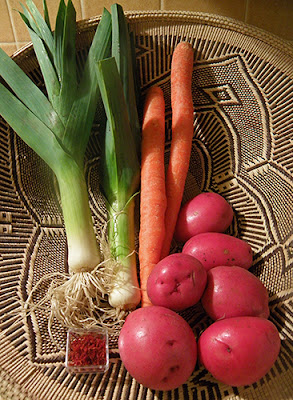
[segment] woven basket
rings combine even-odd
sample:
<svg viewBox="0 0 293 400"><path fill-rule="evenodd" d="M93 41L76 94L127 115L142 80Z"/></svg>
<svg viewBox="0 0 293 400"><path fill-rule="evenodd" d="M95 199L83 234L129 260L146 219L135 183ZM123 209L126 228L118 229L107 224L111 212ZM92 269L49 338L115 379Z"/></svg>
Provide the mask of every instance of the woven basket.
<svg viewBox="0 0 293 400"><path fill-rule="evenodd" d="M280 356L270 372L262 379L251 386L235 388L221 384L199 365L186 384L171 392L151 391L138 384L127 372L119 359L117 348L117 334L110 335L110 367L106 374L70 375L64 367L64 351L60 351L51 341L47 331L48 315L41 310L36 310L29 315L21 314L22 306L41 277L54 271L66 272L66 239L59 200L54 195L54 178L50 170L16 135L4 120L0 119L0 252L0 316L0 396L5 400L18 400L167 399L196 399L200 400L233 399L290 400L293 395L292 325L293 201L293 51L289 44L267 33L227 18L198 13L162 12L136 13L127 13L136 38L137 62L143 96L148 87L157 83L163 88L166 100L166 161L168 156L171 133L170 86L170 62L175 45L182 40L190 41L196 50L193 78L194 105L196 113L193 147L184 201L202 191L215 191L224 196L234 209L235 217L229 233L250 242L254 253L253 271L264 283L270 294L271 321L277 325L282 341ZM86 172L94 221L98 230L105 218L105 212L99 191L95 141L96 132L94 127L87 153ZM43 83L31 44L12 56L22 68L41 88ZM84 60L98 22L99 17L79 22L78 29L78 59ZM198 335L211 322L198 306L181 313ZM65 331L56 322L53 332L55 340L65 346ZM46 285L34 294L34 301L41 299L46 289Z"/></svg>

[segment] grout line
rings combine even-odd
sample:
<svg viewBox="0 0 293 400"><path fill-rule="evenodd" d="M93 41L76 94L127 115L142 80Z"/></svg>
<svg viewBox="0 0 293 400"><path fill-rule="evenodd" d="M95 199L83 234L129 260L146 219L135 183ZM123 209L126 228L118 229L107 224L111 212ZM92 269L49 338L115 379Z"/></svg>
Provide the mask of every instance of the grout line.
<svg viewBox="0 0 293 400"><path fill-rule="evenodd" d="M84 19L85 19L85 11L84 0L80 0L81 14L81 18Z"/></svg>
<svg viewBox="0 0 293 400"><path fill-rule="evenodd" d="M13 45L11 46L15 45L16 47L16 42L0 42L0 46L5 45Z"/></svg>
<svg viewBox="0 0 293 400"><path fill-rule="evenodd" d="M248 12L250 0L246 0L245 12L244 21L246 24L248 20Z"/></svg>
<svg viewBox="0 0 293 400"><path fill-rule="evenodd" d="M11 25L13 34L15 41L16 47L18 42L17 40L17 37L16 32L15 25L13 21L12 11L10 5L9 0L5 0L6 5L8 12Z"/></svg>
<svg viewBox="0 0 293 400"><path fill-rule="evenodd" d="M28 41L11 42L0 42L0 47L5 46L14 46L18 49L28 44L29 43L30 43L29 39ZM0 399L1 400L1 397Z"/></svg>

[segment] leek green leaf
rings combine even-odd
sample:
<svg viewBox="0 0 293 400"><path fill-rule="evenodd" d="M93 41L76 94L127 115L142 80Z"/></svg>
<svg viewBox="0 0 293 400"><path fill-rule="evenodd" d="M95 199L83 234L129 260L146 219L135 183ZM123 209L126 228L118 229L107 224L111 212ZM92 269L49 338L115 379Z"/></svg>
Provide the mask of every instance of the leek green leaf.
<svg viewBox="0 0 293 400"><path fill-rule="evenodd" d="M112 205L116 202L120 212L126 205L126 204L136 191L139 178L140 169L137 154L135 148L135 144L131 129L122 83L114 56L107 59L102 60L97 63L97 75L102 98L109 126L106 131L105 138L104 149L102 169L102 189L108 202Z"/></svg>
<svg viewBox="0 0 293 400"><path fill-rule="evenodd" d="M38 118L19 100L7 89L4 85L0 84L0 113L7 122L16 132L20 133L21 138L48 164L53 171L55 171L60 161L59 161L64 154L64 150L53 132Z"/></svg>
<svg viewBox="0 0 293 400"><path fill-rule="evenodd" d="M50 21L48 9L46 0L43 0L44 17L44 19L47 25L50 30L51 31L52 31Z"/></svg>
<svg viewBox="0 0 293 400"><path fill-rule="evenodd" d="M60 118L63 117L59 113L59 100L60 84L57 76L56 71L46 51L46 49L42 40L34 31L29 28L28 29L31 37L35 52L39 62L40 67L43 77L49 99L54 109L58 113Z"/></svg>
<svg viewBox="0 0 293 400"><path fill-rule="evenodd" d="M140 140L141 142L140 125L138 115L136 100L137 96L135 88L134 72L133 67L133 53L131 39L130 37L128 24L121 6L115 3L111 6L112 22L112 56L115 57L123 86L125 98L129 115L129 118L136 145L136 149L139 155L140 149Z"/></svg>
<svg viewBox="0 0 293 400"><path fill-rule="evenodd" d="M32 0L27 0L26 3L27 7L31 14L33 20L34 20L35 24L31 26L33 30L34 29L36 34L43 40L47 47L50 52L50 55L54 54L53 53L54 44L53 35L51 30L44 19L36 6Z"/></svg>
<svg viewBox="0 0 293 400"><path fill-rule="evenodd" d="M33 18L27 9L24 5L25 4L21 3L20 4L23 10L23 13L19 12L22 17L23 21L25 22L28 27L40 35L40 33L36 24Z"/></svg>
<svg viewBox="0 0 293 400"><path fill-rule="evenodd" d="M111 15L105 8L103 13L92 42L78 89L75 102L74 102L67 122L62 140L64 145L80 165L83 163L83 159L90 133L100 96L96 72L96 62L110 55L111 37Z"/></svg>
<svg viewBox="0 0 293 400"><path fill-rule="evenodd" d="M19 11L19 13L22 19L28 28L32 29L33 31L33 29L29 20L25 14Z"/></svg>
<svg viewBox="0 0 293 400"><path fill-rule="evenodd" d="M66 10L66 6L64 0L60 0L58 11L56 19L55 29L54 36L54 61L57 72L59 79L61 79L62 61L62 44L63 42L64 24Z"/></svg>
<svg viewBox="0 0 293 400"><path fill-rule="evenodd" d="M61 60L62 60L60 73L60 78L62 83L60 87L59 112L65 121L68 119L74 98L77 86L76 65L76 49L75 45L76 29L76 13L71 0L69 0L67 4L64 21Z"/></svg>
<svg viewBox="0 0 293 400"><path fill-rule="evenodd" d="M0 48L0 75L6 82L22 102L25 105L51 130L56 134L61 130L65 128L64 127L58 115L47 98L42 92L31 80L17 64Z"/></svg>

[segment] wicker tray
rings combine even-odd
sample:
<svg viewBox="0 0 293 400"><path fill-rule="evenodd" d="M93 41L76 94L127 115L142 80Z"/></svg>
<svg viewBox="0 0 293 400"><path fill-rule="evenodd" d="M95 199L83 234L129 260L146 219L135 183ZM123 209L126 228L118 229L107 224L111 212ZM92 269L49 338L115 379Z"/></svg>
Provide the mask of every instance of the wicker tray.
<svg viewBox="0 0 293 400"><path fill-rule="evenodd" d="M39 309L29 315L21 314L21 307L39 278L53 271L66 271L66 240L58 198L54 198L54 179L47 167L15 134L5 121L0 120L0 315L0 395L5 400L19 400L164 399L194 399L203 400L226 399L244 400L249 399L290 400L293 394L292 326L293 200L293 51L289 44L265 32L226 18L201 13L160 12L128 13L136 39L137 61L143 94L150 85L160 84L166 95L167 160L170 140L170 61L175 46L181 39L193 43L196 54L193 79L194 104L196 113L194 142L185 195L185 200L201 191L215 191L223 195L231 204L236 214L229 233L250 242L254 252L253 272L262 279L270 294L271 319L276 325L281 335L282 345L279 357L272 369L263 379L248 387L234 388L220 384L204 369L198 365L187 383L172 392L157 392L146 389L131 378L122 365L117 350L117 335L113 334L110 341L110 368L105 375L69 375L64 367L64 352L55 347L47 332L48 315ZM94 130L87 153L87 177L90 189L91 208L97 229L105 217L99 193ZM42 86L42 78L31 45L27 45L12 57L35 82ZM79 22L78 55L80 61L84 58L99 20L99 17ZM182 313L198 335L210 322L198 306ZM65 343L65 331L56 322L53 334L60 344ZM43 294L44 288L34 294L36 302Z"/></svg>

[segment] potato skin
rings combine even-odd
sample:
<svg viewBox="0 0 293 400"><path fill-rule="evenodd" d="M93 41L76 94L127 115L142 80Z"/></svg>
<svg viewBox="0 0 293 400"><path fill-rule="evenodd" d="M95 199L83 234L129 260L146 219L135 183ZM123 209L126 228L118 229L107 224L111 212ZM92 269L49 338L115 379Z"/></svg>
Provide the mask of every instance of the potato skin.
<svg viewBox="0 0 293 400"><path fill-rule="evenodd" d="M207 284L201 300L202 305L208 315L214 320L226 318L245 316L253 316L267 318L269 317L269 298L267 290L259 278L250 272L238 266L218 266L208 271L207 276Z"/></svg>
<svg viewBox="0 0 293 400"><path fill-rule="evenodd" d="M203 192L198 195L183 205L179 212L174 235L175 239L180 242L185 242L193 236L203 232L224 232L229 227L232 222L234 213L232 208L225 199L225 198L218 194L213 192Z"/></svg>
<svg viewBox="0 0 293 400"><path fill-rule="evenodd" d="M175 253L164 258L155 266L150 275L147 284L147 292L152 304L169 308L175 311L180 311L192 306L198 302L199 302L206 286L207 279L207 275L206 271L200 262L189 254Z"/></svg>
<svg viewBox="0 0 293 400"><path fill-rule="evenodd" d="M215 322L206 329L199 338L198 345L198 354L200 362L217 380L228 385L235 386L249 385L261 379L271 368L277 359L280 349L280 339L278 331L275 325L270 321L266 319L255 317L236 317Z"/></svg>
<svg viewBox="0 0 293 400"><path fill-rule="evenodd" d="M128 315L119 335L118 344L121 359L125 367L133 378L146 387L155 390L171 390L186 382L192 373L195 367L197 359L197 343L193 332L190 326L182 317L172 310L163 307L155 306L151 306L143 308L139 308Z"/></svg>
<svg viewBox="0 0 293 400"><path fill-rule="evenodd" d="M253 260L253 254L251 246L245 241L236 237L224 233L214 232L205 232L194 236L187 241L183 246L182 253L191 255L199 260L207 271L214 267L223 265L230 266L236 265L243 268L248 269L252 266Z"/></svg>

